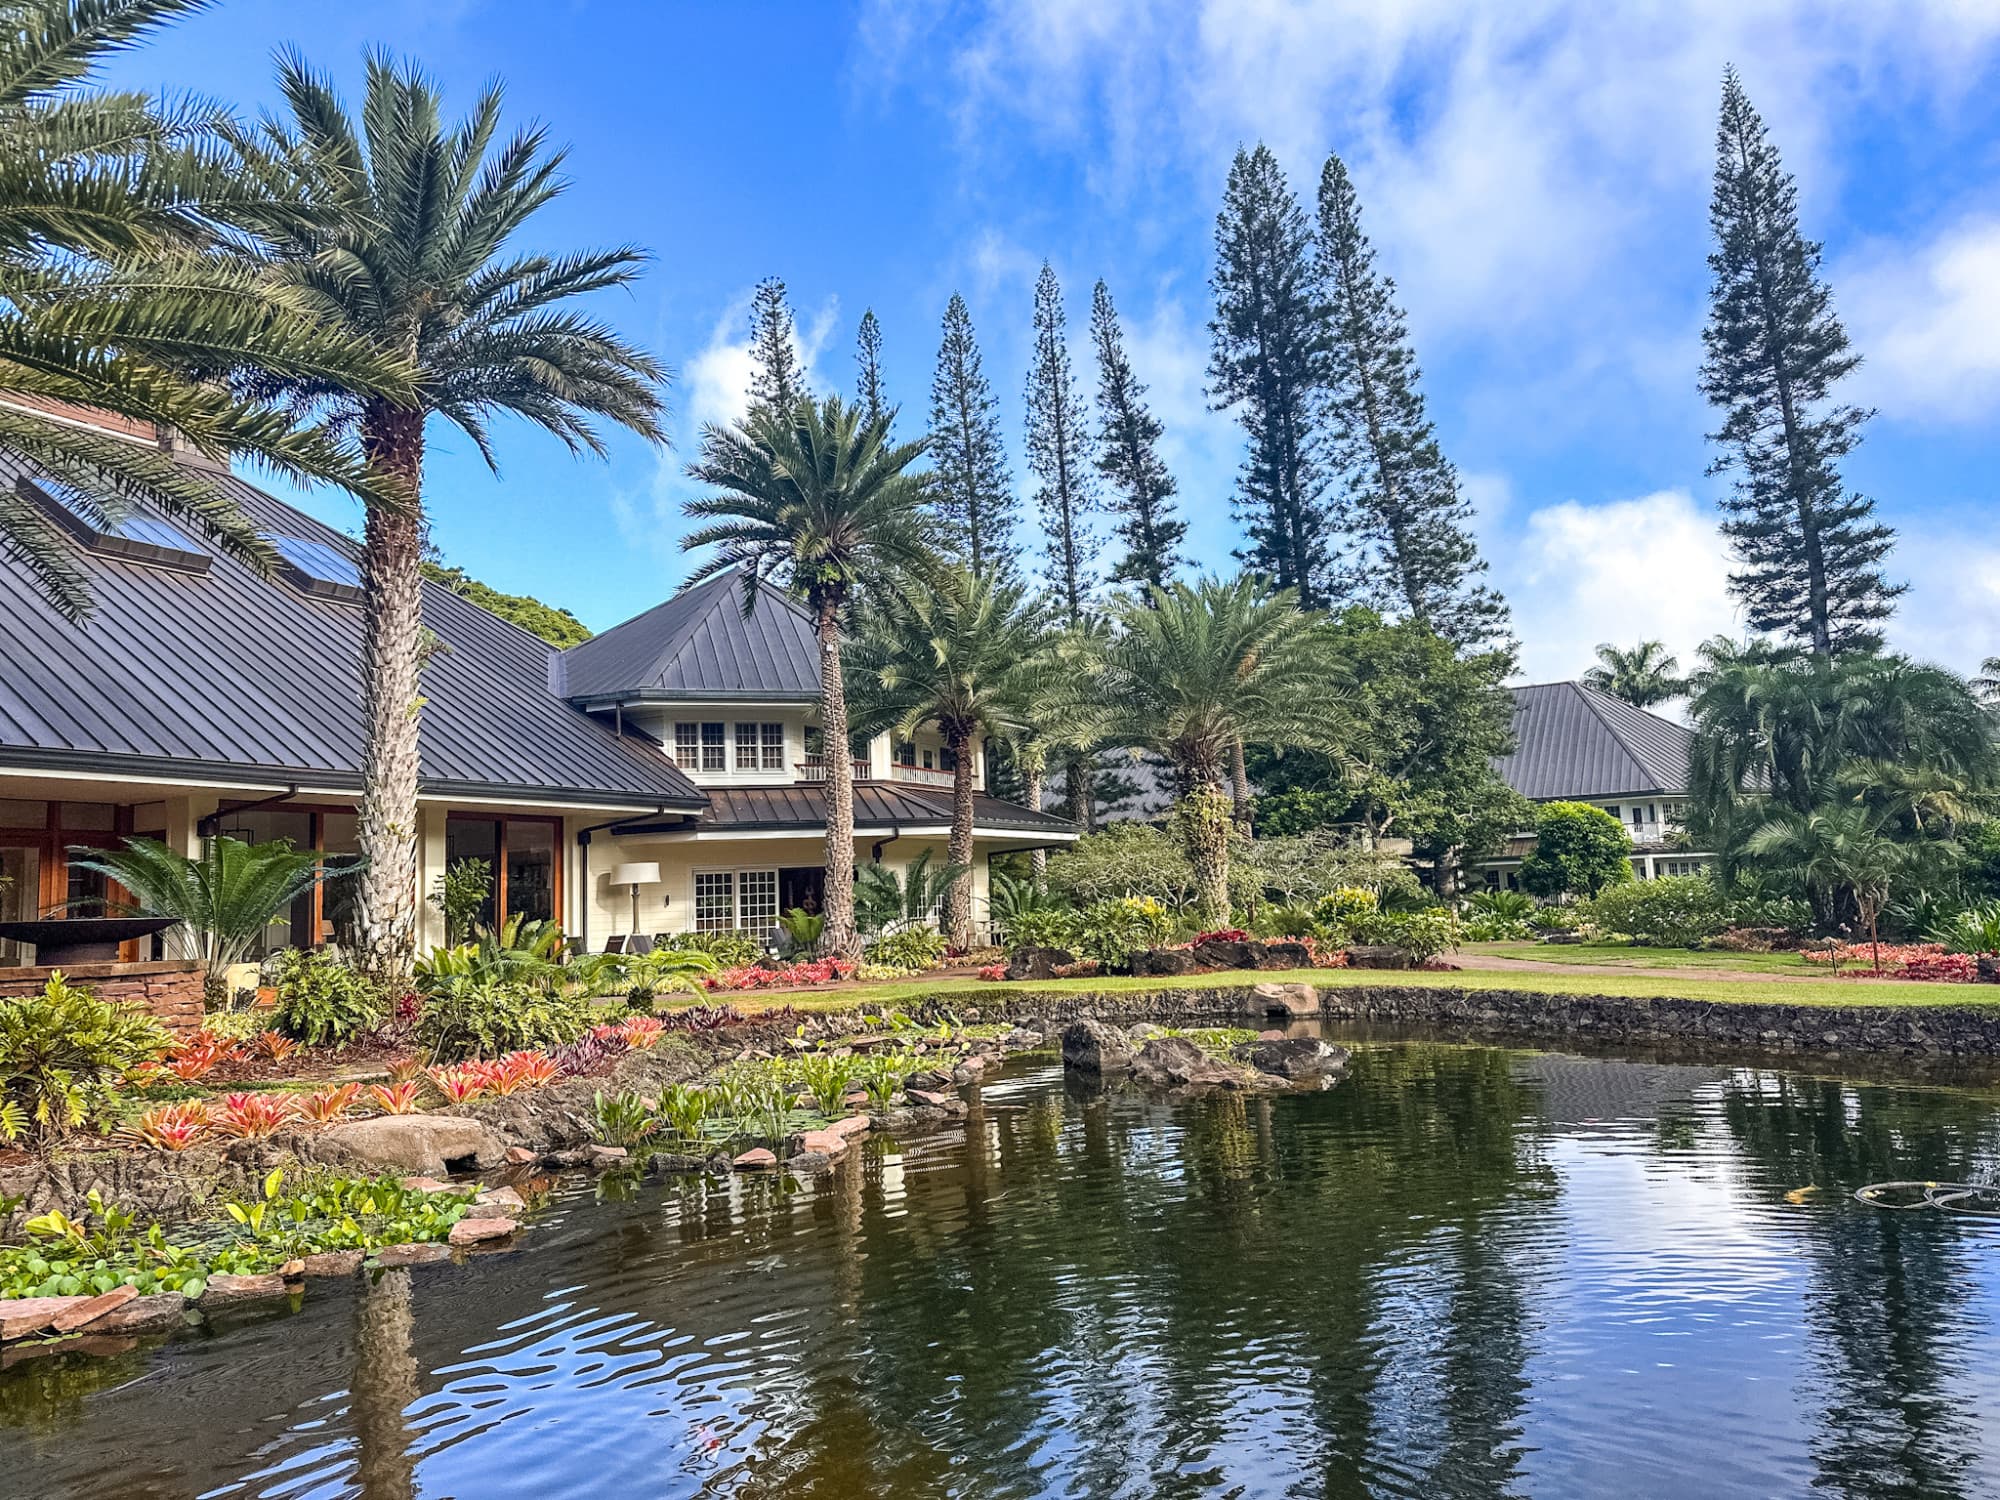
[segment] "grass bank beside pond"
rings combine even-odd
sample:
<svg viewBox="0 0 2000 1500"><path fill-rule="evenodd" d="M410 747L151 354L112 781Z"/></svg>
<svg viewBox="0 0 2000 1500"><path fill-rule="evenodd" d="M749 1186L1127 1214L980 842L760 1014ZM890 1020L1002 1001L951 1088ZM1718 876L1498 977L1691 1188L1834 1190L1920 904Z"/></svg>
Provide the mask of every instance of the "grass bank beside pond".
<svg viewBox="0 0 2000 1500"><path fill-rule="evenodd" d="M909 979L871 984L802 990L663 999L663 1010L694 1003L730 1003L746 1013L789 1006L806 1011L838 1011L874 1006L909 1007L934 998L956 1006L1003 1005L1010 999L1035 994L1176 992L1248 986L1267 981L1312 983L1323 988L1365 986L1432 986L1448 989L1715 1001L1728 1003L1845 1006L1971 1006L2000 1009L2000 986L1881 980L1826 980L1777 983L1753 977L1698 979L1630 973L1463 970L1450 972L1310 969L1287 971L1229 971L1175 978L1104 976L998 983L971 978Z"/></svg>
<svg viewBox="0 0 2000 1500"><path fill-rule="evenodd" d="M1613 943L1546 944L1530 942L1468 944L1462 951L1466 954L1536 963L1617 967L1635 970L1660 969L1697 969L1715 972L1719 978L1734 974L1828 975L1827 965L1807 963L1797 952L1749 953L1698 950Z"/></svg>

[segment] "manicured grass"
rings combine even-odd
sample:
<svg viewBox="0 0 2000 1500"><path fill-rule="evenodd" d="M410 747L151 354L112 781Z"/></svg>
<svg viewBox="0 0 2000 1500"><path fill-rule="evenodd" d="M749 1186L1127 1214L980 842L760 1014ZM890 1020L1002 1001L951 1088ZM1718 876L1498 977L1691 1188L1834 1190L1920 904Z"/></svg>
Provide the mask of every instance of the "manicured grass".
<svg viewBox="0 0 2000 1500"><path fill-rule="evenodd" d="M1731 973L1827 973L1826 965L1809 965L1798 953L1741 953L1700 951L1681 948L1646 947L1617 943L1545 944L1528 942L1472 944L1464 952L1537 962L1610 966L1635 970L1671 968L1713 970L1722 976Z"/></svg>
<svg viewBox="0 0 2000 1500"><path fill-rule="evenodd" d="M1341 970L1231 971L1181 978L1092 977L996 984L968 977L925 982L920 978L835 989L710 995L702 1003L729 1003L746 1012L789 1006L813 1012L883 1006L910 1008L934 997L963 1008L989 996L994 1003L1029 994L1100 993L1221 988L1252 985L1265 981L1300 981L1324 987L1379 985L1425 985L1476 991L1505 990L1565 994L1691 999L1753 1004L1964 1006L2000 1006L2000 987L1923 982L1834 980L1775 983L1754 979L1693 979L1630 974L1473 971L1399 971Z"/></svg>

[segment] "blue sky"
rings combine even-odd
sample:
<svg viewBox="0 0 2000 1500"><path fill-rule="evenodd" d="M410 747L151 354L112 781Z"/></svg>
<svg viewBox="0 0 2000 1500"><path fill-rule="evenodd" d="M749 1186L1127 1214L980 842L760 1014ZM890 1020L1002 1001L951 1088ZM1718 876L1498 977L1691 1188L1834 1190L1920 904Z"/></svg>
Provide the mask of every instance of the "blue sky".
<svg viewBox="0 0 2000 1500"><path fill-rule="evenodd" d="M656 258L635 295L602 297L598 310L673 365L676 452L618 439L609 464L575 460L533 431L503 431L503 474L490 478L463 438L435 424L428 488L436 538L448 558L499 587L535 593L601 629L659 600L684 576L681 470L698 425L741 406L749 289L766 274L787 279L816 383L850 386L855 321L871 305L884 325L888 382L912 429L923 421L942 308L954 288L968 297L1025 486L1019 436L1032 284L1044 257L1063 279L1080 366L1091 281L1108 279L1160 417L1202 565L1227 566L1238 433L1202 396L1213 216L1236 144L1266 139L1305 194L1329 149L1348 159L1381 260L1400 283L1441 436L1476 502L1495 578L1515 605L1528 680L1574 675L1596 641L1661 636L1679 651L1738 623L1726 596L1695 374L1704 306L1707 197L1719 72L1733 59L1801 183L1806 229L1824 241L1837 303L1865 360L1851 395L1880 412L1847 474L1903 535L1891 568L1912 586L1891 638L1962 668L2000 650L2000 540L1992 525L2000 383L2000 6L1917 0L1705 0L1603 7L1589 0L1259 0L1149 5L1132 0L1026 0L1010 5L528 3L514 0L326 6L226 0L118 64L117 80L267 104L273 50L289 42L351 86L370 43L420 58L460 102L497 74L516 119L541 118L570 148L571 191L536 226L546 249L635 242ZM336 524L355 524L350 503L329 494L306 502Z"/></svg>

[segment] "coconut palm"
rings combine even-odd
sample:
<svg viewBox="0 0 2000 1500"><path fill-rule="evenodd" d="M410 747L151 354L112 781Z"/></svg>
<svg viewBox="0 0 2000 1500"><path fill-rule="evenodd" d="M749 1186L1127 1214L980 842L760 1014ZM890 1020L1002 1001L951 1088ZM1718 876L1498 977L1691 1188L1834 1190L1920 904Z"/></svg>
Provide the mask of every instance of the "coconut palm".
<svg viewBox="0 0 2000 1500"><path fill-rule="evenodd" d="M1080 684L1070 710L1108 742L1158 751L1173 769L1178 821L1198 876L1205 919L1226 920L1231 807L1218 788L1239 742L1338 750L1341 697L1337 667L1328 657L1321 618L1301 611L1292 590L1271 591L1259 578L1246 575L1228 580L1210 577L1115 600L1111 612L1114 633L1095 672Z"/></svg>
<svg viewBox="0 0 2000 1500"><path fill-rule="evenodd" d="M69 490L65 498L89 524L109 528L137 497L223 552L265 570L275 557L217 480L231 457L244 457L296 481L334 480L388 502L349 447L202 377L252 359L294 378L339 378L380 395L407 392L410 371L346 340L281 291L265 288L217 248L291 212L268 176L225 144L229 120L217 108L89 87L103 62L206 0L0 0L0 445ZM91 592L61 533L43 511L10 488L0 490L0 555L16 561L48 600L73 618L88 613ZM49 414L76 405L123 419L139 442ZM153 436L169 431L213 464L178 464Z"/></svg>
<svg viewBox="0 0 2000 1500"><path fill-rule="evenodd" d="M994 573L976 574L962 567L944 570L925 586L882 592L867 611L843 667L851 686L854 723L863 734L886 730L904 739L934 725L953 761L953 794L947 863L964 871L947 889L943 931L960 950L971 947L971 870L975 805L974 758L979 739L1014 734L1027 727L1033 693L1055 662L1046 610L1023 586Z"/></svg>
<svg viewBox="0 0 2000 1500"><path fill-rule="evenodd" d="M834 954L853 957L860 948L855 922L852 767L846 751L851 733L841 657L850 607L859 590L881 591L905 573L936 570L923 475L912 471L927 443L891 444L888 413L869 422L861 409L830 395L823 404L803 400L789 413L755 410L740 424L705 428L699 456L687 472L717 493L688 502L686 513L707 523L682 540L687 550L716 549L693 575L697 581L730 569L740 569L746 612L764 584L776 583L802 600L812 615L820 653L820 727L825 747L825 947Z"/></svg>
<svg viewBox="0 0 2000 1500"><path fill-rule="evenodd" d="M463 431L492 466L491 419L508 413L540 426L576 452L605 453L599 419L660 442L662 366L569 304L587 293L630 285L645 259L634 247L558 255L517 251L516 237L562 190L562 153L537 126L501 139L501 92L489 86L462 122L446 124L437 87L419 70L377 53L368 58L363 106L353 118L328 79L288 53L278 67L284 112L264 119L244 147L274 163L309 210L269 237L268 280L306 303L345 338L414 367L416 388L408 399L381 398L338 379L301 381L280 370L250 374L241 387L260 399L284 400L356 432L370 467L414 498L404 507L370 505L365 516L364 692L367 727L359 842L367 863L356 905L365 962L384 977L407 974L415 937L421 635L422 500L427 420L434 414Z"/></svg>
<svg viewBox="0 0 2000 1500"><path fill-rule="evenodd" d="M182 927L170 931L168 941L188 957L201 960L217 983L226 967L241 962L256 947L269 925L321 880L349 875L354 867L324 867L316 850L297 850L284 839L254 845L226 836L206 840L200 855L192 859L158 840L132 837L121 850L72 849L69 855L70 866L102 874L126 889L132 909L146 915L178 918Z"/></svg>
<svg viewBox="0 0 2000 1500"><path fill-rule="evenodd" d="M1585 671L1581 680L1587 686L1644 709L1684 694L1689 684L1678 674L1679 662L1659 640L1646 640L1627 650L1605 642L1596 647L1597 664Z"/></svg>

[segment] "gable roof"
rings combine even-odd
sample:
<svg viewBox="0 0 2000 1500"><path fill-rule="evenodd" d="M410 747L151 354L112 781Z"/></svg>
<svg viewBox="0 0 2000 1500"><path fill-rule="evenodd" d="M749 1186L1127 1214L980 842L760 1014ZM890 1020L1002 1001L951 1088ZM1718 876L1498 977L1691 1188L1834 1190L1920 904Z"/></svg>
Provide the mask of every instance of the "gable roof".
<svg viewBox="0 0 2000 1500"><path fill-rule="evenodd" d="M775 584L761 586L749 615L742 610L742 573L734 569L684 588L659 605L560 654L558 690L573 702L609 703L665 699L724 701L816 701L819 695L818 658L813 623L807 613Z"/></svg>
<svg viewBox="0 0 2000 1500"><path fill-rule="evenodd" d="M1493 761L1495 771L1519 794L1537 801L1643 794L1679 795L1687 792L1692 734L1687 728L1574 681L1513 688L1515 750Z"/></svg>
<svg viewBox="0 0 2000 1500"><path fill-rule="evenodd" d="M71 623L46 603L17 562L0 562L0 718L0 765L240 782L248 771L261 781L358 792L364 732L362 705L362 613L349 590L301 587L302 577L265 577L225 555L212 555L201 572L169 568L78 546L71 556L88 577L96 607L87 621ZM423 621L443 642L423 673L419 782L426 794L529 799L555 805L702 808L705 797L648 740L627 737L565 703L551 688L551 650L545 642L436 584L423 584ZM218 480L261 531L330 548L350 563L359 555L354 541L231 474ZM29 465L0 453L0 487L36 477Z"/></svg>

